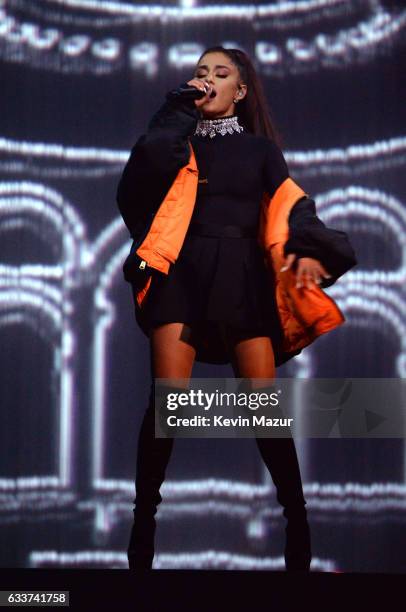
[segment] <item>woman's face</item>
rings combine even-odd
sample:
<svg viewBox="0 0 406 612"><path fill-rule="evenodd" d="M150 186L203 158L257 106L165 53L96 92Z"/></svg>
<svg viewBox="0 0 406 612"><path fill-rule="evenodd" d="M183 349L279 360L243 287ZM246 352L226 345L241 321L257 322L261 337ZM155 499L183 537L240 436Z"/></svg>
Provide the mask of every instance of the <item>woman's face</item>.
<svg viewBox="0 0 406 612"><path fill-rule="evenodd" d="M197 65L194 73L194 77L207 82L212 86L216 94L216 96L207 100L203 105L199 107L203 116L209 118L216 118L228 115L235 114L235 105L233 99L242 100L246 94L247 86L240 83L240 76L237 68L226 55L220 52L212 52L203 56Z"/></svg>

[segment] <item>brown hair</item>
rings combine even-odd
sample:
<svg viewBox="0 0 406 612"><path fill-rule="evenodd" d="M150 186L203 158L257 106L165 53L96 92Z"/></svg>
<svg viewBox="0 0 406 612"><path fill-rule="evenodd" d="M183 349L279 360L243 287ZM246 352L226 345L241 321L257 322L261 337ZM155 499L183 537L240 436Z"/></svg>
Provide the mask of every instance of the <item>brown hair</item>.
<svg viewBox="0 0 406 612"><path fill-rule="evenodd" d="M271 118L271 114L262 85L255 68L248 55L239 49L231 48L225 48L221 46L213 46L206 49L199 58L198 63L204 55L213 52L221 52L228 56L237 68L242 82L247 85L247 92L243 99L235 105L235 113L238 117L241 124L250 132L257 135L263 135L274 141L280 146L282 146L282 138L275 125L275 123Z"/></svg>

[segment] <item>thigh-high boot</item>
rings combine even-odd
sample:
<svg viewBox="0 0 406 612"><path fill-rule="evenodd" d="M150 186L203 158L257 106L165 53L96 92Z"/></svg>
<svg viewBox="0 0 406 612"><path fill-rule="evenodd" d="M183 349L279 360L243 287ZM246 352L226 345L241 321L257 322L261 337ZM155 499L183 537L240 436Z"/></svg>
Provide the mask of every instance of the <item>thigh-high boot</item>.
<svg viewBox="0 0 406 612"><path fill-rule="evenodd" d="M138 443L135 486L136 492L133 511L134 517L127 554L130 569L139 570L151 570L154 554L154 542L156 527L155 517L158 506L161 502L160 488L165 478L165 472L171 456L174 442L174 438L155 438L155 417L154 386L152 383L148 406L144 416L139 435ZM159 394L162 390L161 384ZM175 387L170 387L175 391Z"/></svg>
<svg viewBox="0 0 406 612"><path fill-rule="evenodd" d="M256 441L262 458L271 476L276 489L277 500L284 509L283 514L287 521L285 530L286 534L286 540L284 552L286 571L294 571L309 572L312 558L310 528L307 520L306 501L304 497L300 471L295 444L292 436L284 438L280 437L267 438L257 437Z"/></svg>

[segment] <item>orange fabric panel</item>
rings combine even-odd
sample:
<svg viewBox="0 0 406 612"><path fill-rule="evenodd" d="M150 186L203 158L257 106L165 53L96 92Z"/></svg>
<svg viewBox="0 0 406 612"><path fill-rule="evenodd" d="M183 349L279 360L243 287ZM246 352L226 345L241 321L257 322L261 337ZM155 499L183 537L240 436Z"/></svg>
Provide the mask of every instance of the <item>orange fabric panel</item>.
<svg viewBox="0 0 406 612"><path fill-rule="evenodd" d="M296 288L296 273L290 268L283 272L279 272L284 263L283 250L283 243L278 243L271 248L271 261L274 269L276 289L276 300L282 327L284 331L284 350L290 352L306 346L319 336L337 327L345 321L345 317L337 305L321 288L316 285L311 289L306 287Z"/></svg>
<svg viewBox="0 0 406 612"><path fill-rule="evenodd" d="M194 153L191 147L191 156L187 165L180 169L178 174L155 215L148 234L136 251L139 256L146 261L148 265L166 274L169 272L170 264L175 262L182 247L193 211L197 193L198 181L198 170Z"/></svg>
<svg viewBox="0 0 406 612"><path fill-rule="evenodd" d="M260 238L263 248L267 251L273 244L287 240L289 233L288 219L290 210L299 199L304 196L308 196L301 187L294 182L292 178L288 177L280 184L271 199L269 194L265 194L262 201L260 220Z"/></svg>
<svg viewBox="0 0 406 612"><path fill-rule="evenodd" d="M138 292L136 297L137 301L139 307L141 307L143 301L147 293L151 283L152 279L152 275L148 276L147 281L143 289Z"/></svg>
<svg viewBox="0 0 406 612"><path fill-rule="evenodd" d="M175 262L182 247L193 211L197 193L198 179L198 171L196 159L191 144L189 143L191 153L188 164L181 169L167 193L154 218L149 231L143 242L135 252L152 267L165 274L169 274L170 264ZM150 287L152 276L149 276L145 285L137 295L137 302L140 307Z"/></svg>
<svg viewBox="0 0 406 612"><path fill-rule="evenodd" d="M284 344L283 349L287 352L292 352L308 345L318 336L331 330L344 322L344 316L335 303L318 285L314 289L302 288L296 288L296 274L291 268L283 273L279 271L285 262L283 247L289 236L289 227L288 220L291 209L300 198L309 195L289 177L278 187L272 198L268 194L264 194L261 207L259 235L259 241L264 251L266 264L273 269L275 283L276 299L280 320L284 335Z"/></svg>

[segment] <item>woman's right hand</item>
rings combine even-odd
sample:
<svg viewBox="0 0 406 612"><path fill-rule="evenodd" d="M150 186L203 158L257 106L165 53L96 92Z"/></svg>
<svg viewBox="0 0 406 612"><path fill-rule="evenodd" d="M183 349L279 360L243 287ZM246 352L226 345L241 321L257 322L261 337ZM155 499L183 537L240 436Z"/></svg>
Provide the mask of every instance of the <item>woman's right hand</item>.
<svg viewBox="0 0 406 612"><path fill-rule="evenodd" d="M197 109L207 102L209 98L212 91L212 87L207 81L200 79L194 78L187 82L187 85L193 86L197 88L202 91L206 91L206 95L204 97L194 100Z"/></svg>

